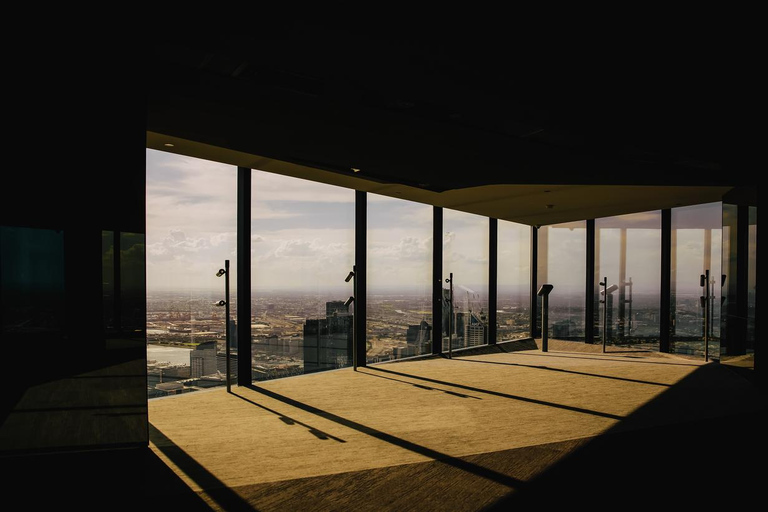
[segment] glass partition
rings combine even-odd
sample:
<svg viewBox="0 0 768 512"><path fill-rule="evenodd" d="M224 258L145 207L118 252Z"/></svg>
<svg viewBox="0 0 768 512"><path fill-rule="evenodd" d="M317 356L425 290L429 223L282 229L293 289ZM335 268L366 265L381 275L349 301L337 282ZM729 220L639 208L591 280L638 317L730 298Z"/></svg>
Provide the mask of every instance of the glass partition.
<svg viewBox="0 0 768 512"><path fill-rule="evenodd" d="M530 282L531 230L530 226L499 220L498 225L497 304L497 341L503 341L530 336Z"/></svg>
<svg viewBox="0 0 768 512"><path fill-rule="evenodd" d="M538 234L537 290L544 284L553 284L553 289L549 296L548 329L549 338L562 340L581 341L585 340L585 293L586 271L586 221L573 222L539 227ZM541 297L538 297L538 312L537 324L541 323Z"/></svg>
<svg viewBox="0 0 768 512"><path fill-rule="evenodd" d="M254 170L252 176L251 238L252 242L252 379L263 380L352 366L352 338L354 305L346 302L353 293L353 281L344 282L354 264L355 190Z"/></svg>
<svg viewBox="0 0 768 512"><path fill-rule="evenodd" d="M367 359L370 363L431 353L432 341L432 206L368 193L367 234Z"/></svg>
<svg viewBox="0 0 768 512"><path fill-rule="evenodd" d="M655 211L596 219L595 224L595 296L598 300L595 310L597 318L595 336L598 341L605 337L606 344L640 346L647 349L658 350L660 337L659 311L661 286L661 211Z"/></svg>
<svg viewBox="0 0 768 512"><path fill-rule="evenodd" d="M443 351L447 352L449 348L448 342L450 333L451 349L488 344L488 315L489 218L449 209L444 209L443 270L444 279L454 276L451 283L442 283L447 294L452 293L452 308L448 309L443 319Z"/></svg>
<svg viewBox="0 0 768 512"><path fill-rule="evenodd" d="M226 322L230 321L231 365L233 383L236 375L236 218L237 167L148 149L146 155L146 309L148 394L150 398L188 392L226 384ZM226 319L226 308L215 304L225 300L225 276L216 277L218 270L224 267L226 259L230 259L230 318ZM122 234L120 250L126 254L138 247L129 234ZM122 316L124 323L130 313L123 308Z"/></svg>
<svg viewBox="0 0 768 512"><path fill-rule="evenodd" d="M709 341L709 354L719 353L721 302L721 255L728 252L727 244L723 246L724 234L722 224L725 213L722 203L712 203L671 209L671 324L670 351L674 353L703 356L705 330Z"/></svg>

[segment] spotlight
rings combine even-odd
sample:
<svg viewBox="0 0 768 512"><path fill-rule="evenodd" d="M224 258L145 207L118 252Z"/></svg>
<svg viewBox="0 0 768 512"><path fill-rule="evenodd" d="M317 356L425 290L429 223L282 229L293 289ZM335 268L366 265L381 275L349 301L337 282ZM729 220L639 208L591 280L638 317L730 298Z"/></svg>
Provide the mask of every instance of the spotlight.
<svg viewBox="0 0 768 512"><path fill-rule="evenodd" d="M347 307L355 300L353 296L351 296L345 301L344 306Z"/></svg>
<svg viewBox="0 0 768 512"><path fill-rule="evenodd" d="M352 271L351 270L345 279L345 282L349 282L355 275L356 274Z"/></svg>
<svg viewBox="0 0 768 512"><path fill-rule="evenodd" d="M219 270L216 275L217 277L221 277L222 275L226 274L226 270L224 269L219 269Z"/></svg>
<svg viewBox="0 0 768 512"><path fill-rule="evenodd" d="M225 306L227 304L225 300L221 300L214 304L217 306L222 307L220 306Z"/></svg>

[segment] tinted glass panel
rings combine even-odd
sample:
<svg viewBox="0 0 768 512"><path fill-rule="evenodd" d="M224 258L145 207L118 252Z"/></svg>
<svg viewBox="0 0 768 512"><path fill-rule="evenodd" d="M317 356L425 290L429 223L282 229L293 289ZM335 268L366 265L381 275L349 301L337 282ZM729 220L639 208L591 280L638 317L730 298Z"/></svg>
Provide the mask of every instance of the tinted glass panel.
<svg viewBox="0 0 768 512"><path fill-rule="evenodd" d="M508 340L530 336L530 252L531 227L501 220L498 223L498 265L497 304L497 341Z"/></svg>
<svg viewBox="0 0 768 512"><path fill-rule="evenodd" d="M548 320L549 326L548 337L562 340L585 340L584 322L585 310L586 250L586 221L540 227L538 231L538 276L537 290L544 284L553 284L553 289L548 298L549 306ZM539 312L541 308L541 298L539 297Z"/></svg>
<svg viewBox="0 0 768 512"><path fill-rule="evenodd" d="M431 353L432 333L432 222L433 206L368 194L367 272L367 361L374 362Z"/></svg>
<svg viewBox="0 0 768 512"><path fill-rule="evenodd" d="M150 398L192 391L226 384L226 306L218 306L219 301L229 301L231 346L236 347L236 207L237 167L147 149L147 193L146 278L148 394ZM138 241L133 235L122 234L123 274L136 273L131 262L140 257ZM230 260L230 298L225 297L225 276L216 277L218 270L224 267L226 260ZM122 318L130 323L135 313L132 299L125 305ZM237 367L234 350L231 365L233 382Z"/></svg>
<svg viewBox="0 0 768 512"><path fill-rule="evenodd" d="M443 352L448 350L447 334L451 331L452 349L487 344L488 279L489 218L445 208L444 213L443 268L444 277L454 276L451 283L443 283L446 289L453 290L453 309L443 320L444 343Z"/></svg>
<svg viewBox="0 0 768 512"><path fill-rule="evenodd" d="M354 294L353 281L344 282L354 264L355 190L254 170L252 178L252 309L254 317L252 327L252 341L253 380L262 380L351 366L354 303L346 304L347 299Z"/></svg>

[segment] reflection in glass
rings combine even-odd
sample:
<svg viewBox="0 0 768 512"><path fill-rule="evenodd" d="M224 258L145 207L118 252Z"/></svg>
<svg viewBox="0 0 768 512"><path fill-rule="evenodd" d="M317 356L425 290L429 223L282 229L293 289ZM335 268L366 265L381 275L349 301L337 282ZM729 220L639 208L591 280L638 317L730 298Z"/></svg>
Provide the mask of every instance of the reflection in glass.
<svg viewBox="0 0 768 512"><path fill-rule="evenodd" d="M353 281L344 282L354 264L355 191L345 188L254 170L252 176L251 238L252 242L252 376L255 381L352 366L352 348L353 306L345 306L346 299L353 294Z"/></svg>
<svg viewBox="0 0 768 512"><path fill-rule="evenodd" d="M757 273L756 269L757 259L757 207L749 207L748 248L748 312L747 317L748 321L747 326L747 353L754 353L754 349L756 340L755 321L756 295L756 285Z"/></svg>
<svg viewBox="0 0 768 512"><path fill-rule="evenodd" d="M452 308L446 311L443 320L443 351L448 352L448 334L450 328L451 349L488 344L487 311L488 307L489 218L449 209L444 209L443 270L444 278L453 277L452 283L444 283L444 289L453 289Z"/></svg>
<svg viewBox="0 0 768 512"><path fill-rule="evenodd" d="M754 369L756 280L757 209L753 206L729 204L723 205L723 259L722 297L721 361L731 366Z"/></svg>
<svg viewBox="0 0 768 512"><path fill-rule="evenodd" d="M550 338L562 340L585 340L584 318L585 312L586 252L586 221L573 222L539 227L538 234L537 290L545 283L554 285L553 290L549 296L548 331ZM537 321L540 325L541 297L538 297L538 316Z"/></svg>
<svg viewBox="0 0 768 512"><path fill-rule="evenodd" d="M671 209L671 324L670 349L673 353L703 356L705 351L704 341L705 329L708 334L708 354L719 353L721 300L721 246L723 256L728 251L722 226L723 206L720 202ZM703 288L701 276L707 274L708 269L710 278ZM708 325L705 325L705 311L710 311ZM701 299L708 296L709 306Z"/></svg>
<svg viewBox="0 0 768 512"><path fill-rule="evenodd" d="M236 256L236 167L147 149L146 317L148 381L148 394L150 398L175 394L226 384L226 322L230 321L232 342L236 347ZM227 259L231 260L232 301L229 319L225 318L224 308L215 305L225 294L224 282L215 275ZM130 264L138 255L139 246L130 234L124 234L120 241L124 264L123 273L134 274L139 270ZM122 319L130 322L135 308L124 309ZM233 351L231 366L234 378L237 367Z"/></svg>
<svg viewBox="0 0 768 512"><path fill-rule="evenodd" d="M0 317L0 332L14 337L21 335L47 335L64 332L66 307L64 251L65 239L63 231L20 227L0 226L0 303L2 310Z"/></svg>
<svg viewBox="0 0 768 512"><path fill-rule="evenodd" d="M530 226L499 220L498 225L498 238L497 331L497 341L502 341L530 336L530 250L531 230Z"/></svg>
<svg viewBox="0 0 768 512"><path fill-rule="evenodd" d="M595 333L596 339L606 339L607 344L640 346L658 351L660 334L659 310L661 274L661 211L656 211L596 219L595 224L596 232L595 297L599 299L599 313ZM607 286L598 285L607 277Z"/></svg>
<svg viewBox="0 0 768 512"><path fill-rule="evenodd" d="M370 194L368 198L367 265L367 359L368 363L431 353L432 335L432 284L431 280L432 250L432 206Z"/></svg>

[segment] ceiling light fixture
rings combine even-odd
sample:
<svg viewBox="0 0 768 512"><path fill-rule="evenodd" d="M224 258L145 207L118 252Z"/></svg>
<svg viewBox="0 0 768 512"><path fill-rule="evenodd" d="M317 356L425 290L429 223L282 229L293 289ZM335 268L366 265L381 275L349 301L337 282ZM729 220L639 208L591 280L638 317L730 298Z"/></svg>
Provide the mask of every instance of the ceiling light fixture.
<svg viewBox="0 0 768 512"><path fill-rule="evenodd" d="M172 143L165 143L164 146L167 147L174 147L174 144Z"/></svg>
<svg viewBox="0 0 768 512"><path fill-rule="evenodd" d="M351 170L356 173L360 172L360 170L361 169L357 168L352 167Z"/></svg>

